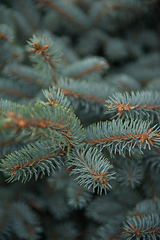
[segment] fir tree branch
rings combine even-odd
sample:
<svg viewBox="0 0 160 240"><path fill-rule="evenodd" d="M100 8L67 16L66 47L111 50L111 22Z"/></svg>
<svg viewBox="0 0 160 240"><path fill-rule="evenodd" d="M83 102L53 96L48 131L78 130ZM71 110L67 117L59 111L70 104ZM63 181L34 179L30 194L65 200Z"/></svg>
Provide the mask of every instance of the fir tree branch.
<svg viewBox="0 0 160 240"><path fill-rule="evenodd" d="M17 133L18 133L24 129L26 129L31 130L32 128L41 129L49 129L54 131L58 131L67 142L68 142L69 138L71 141L71 133L67 128L67 126L53 122L53 121L34 119L34 115L32 115L32 119L30 120L24 118L19 115L17 115L13 112L8 112L9 117L6 118L6 123L4 123L3 128L6 129L14 129L16 134ZM37 133L38 135L38 132Z"/></svg>
<svg viewBox="0 0 160 240"><path fill-rule="evenodd" d="M107 83L115 86L115 85L119 88L119 92L126 91L130 93L132 91L136 91L142 88L141 87L141 86L139 82L130 76L126 74L122 73L123 74L111 74L106 77L106 79Z"/></svg>
<svg viewBox="0 0 160 240"><path fill-rule="evenodd" d="M75 98L76 99L83 99L85 100L94 102L103 104L107 101L106 100L99 98L89 95L84 94L80 94L73 91L67 90L63 88L61 88L62 91L65 96L70 96Z"/></svg>
<svg viewBox="0 0 160 240"><path fill-rule="evenodd" d="M110 180L116 178L114 177L115 173L116 172L109 170L113 167L108 160L104 158L102 154L95 148L84 148L80 149L76 149L70 154L68 163L66 164L70 167L75 166L71 172L71 174L78 174L78 176L74 180L88 189L93 188L93 193L98 186L98 193L102 194L103 189L107 194L107 189L111 188L111 186L109 183Z"/></svg>
<svg viewBox="0 0 160 240"><path fill-rule="evenodd" d="M160 111L160 93L155 91L144 91L138 92L140 91L136 92L131 92L131 96L128 92L122 94L118 93L114 95L110 99L106 101L107 113L114 112L112 113L117 113L116 116L120 117L135 118L133 117L143 118L143 116L146 116L148 120L152 119L153 121L154 116L158 116L159 119Z"/></svg>
<svg viewBox="0 0 160 240"><path fill-rule="evenodd" d="M121 155L125 155L125 153L129 153L130 156L136 146L139 150L142 154L142 149L146 149L148 146L149 150L150 150L152 146L158 146L160 143L160 132L159 127L155 126L151 128L150 127L151 123L135 120L130 120L132 121L127 120L123 121L119 119L120 120L115 120L103 122L89 126L86 130L86 143L91 145L94 146L99 146L102 148L106 147L109 151L111 155L112 153L116 154L117 153Z"/></svg>
<svg viewBox="0 0 160 240"><path fill-rule="evenodd" d="M32 190L27 191L27 193L24 189L21 193L21 197L22 201L26 202L26 203L32 207L32 209L36 209L35 210L42 213L44 208L45 202L44 204L44 200L41 196L37 196L37 194Z"/></svg>
<svg viewBox="0 0 160 240"><path fill-rule="evenodd" d="M44 80L42 80L40 75L34 71L33 72L32 68L24 65L16 64L11 64L6 66L3 71L4 76L7 77L15 79L15 78L18 79L25 81L29 83L37 85L41 87L45 85L45 84Z"/></svg>
<svg viewBox="0 0 160 240"><path fill-rule="evenodd" d="M105 3L103 2L94 2L94 3L90 9L91 23L91 28L96 28L101 22L101 21L104 16Z"/></svg>
<svg viewBox="0 0 160 240"><path fill-rule="evenodd" d="M116 87L112 87L108 85L101 82L97 83L94 82L94 83L82 80L80 81L75 81L74 79L66 78L59 78L58 81L58 87L60 87L65 96L70 96L78 100L79 99L83 101L84 100L104 105L108 96L109 96L111 92L114 93L118 90L117 89ZM84 87L85 85L85 89Z"/></svg>
<svg viewBox="0 0 160 240"><path fill-rule="evenodd" d="M113 228L112 230L111 226L113 227L114 223L116 225L118 224L117 228L119 229L120 228L121 230L121 223L124 219L125 221L126 212L128 209L126 205L123 205L121 201L119 201L119 200L112 190L108 195L96 196L95 197L86 208L86 216L91 219L92 219L97 222L102 224L111 222L112 224L108 230L110 231L115 234L116 229L114 232L113 232ZM104 240L106 238L106 234L105 236ZM93 210L94 208L94 212Z"/></svg>
<svg viewBox="0 0 160 240"><path fill-rule="evenodd" d="M0 94L4 94L16 97L27 99L33 99L33 97L27 94L21 92L5 89L0 89Z"/></svg>
<svg viewBox="0 0 160 240"><path fill-rule="evenodd" d="M73 79L78 79L84 77L84 76L93 72L100 72L101 70L100 66L96 65L98 66L95 66L80 73L71 77L75 78Z"/></svg>
<svg viewBox="0 0 160 240"><path fill-rule="evenodd" d="M64 5L64 10L63 8L58 6L59 5L49 0L38 0L41 2L37 5L42 6L46 6L48 7L54 11L59 15L68 21L72 24L82 32L85 32L87 29L86 25L81 23L75 18L73 18L72 13L72 11L70 14L66 12L65 11L66 5ZM87 22L86 23L87 25Z"/></svg>
<svg viewBox="0 0 160 240"><path fill-rule="evenodd" d="M146 215L143 215L135 217L128 219L126 223L124 225L124 234L127 238L125 239L129 240L135 237L138 239L145 238L145 237L153 239L156 239L156 237L160 237L160 221L159 214L150 214Z"/></svg>
<svg viewBox="0 0 160 240"><path fill-rule="evenodd" d="M11 2L12 5L14 9L19 11L21 13L25 20L28 26L25 26L30 29L32 33L38 30L40 23L40 17L39 13L36 8L37 8L36 4L31 0L26 1L24 0L20 1L18 0L13 1L15 2ZM16 11L15 14L16 16Z"/></svg>
<svg viewBox="0 0 160 240"><path fill-rule="evenodd" d="M43 93L46 98L47 98L48 102L43 103L45 102L40 100L37 101L45 105L46 104L51 106L55 106L54 107L58 104L64 107L65 107L66 110L68 110L72 108L70 102L65 96L63 92L63 90L60 90L62 89L56 87L52 87L52 89L50 86L49 90L42 90Z"/></svg>
<svg viewBox="0 0 160 240"><path fill-rule="evenodd" d="M62 54L60 51L58 46L54 43L52 39L46 36L42 36L36 37L34 34L33 36L28 42L27 50L30 52L35 56L30 59L34 62L37 63L37 66L44 75L45 77L49 70L50 74L52 77L55 84L57 83L56 75L62 66Z"/></svg>
<svg viewBox="0 0 160 240"><path fill-rule="evenodd" d="M49 54L47 52L48 47L49 49L49 45L41 46L40 45L38 42L34 42L33 45L33 49L30 50L31 53L41 54L41 55L44 59L44 61L47 61L51 67L51 68L55 69L55 67L53 63L51 61ZM31 43L30 44L31 46Z"/></svg>
<svg viewBox="0 0 160 240"><path fill-rule="evenodd" d="M16 180L20 180L23 182L25 182L31 179L33 175L35 176L35 180L37 180L40 174L42 176L41 177L46 174L50 176L51 172L54 172L56 167L60 168L60 167L63 163L61 159L61 154L62 156L63 152L49 147L51 144L44 142L41 145L38 141L34 143L29 145L29 144L25 147L21 148L21 150L17 151L13 154L6 156L7 157L1 161L0 166L0 170L6 173L11 176L7 179L8 182L12 182Z"/></svg>
<svg viewBox="0 0 160 240"><path fill-rule="evenodd" d="M153 199L147 199L143 200L137 203L136 206L133 211L133 216L136 216L134 217L150 214L155 214L160 213L160 202L157 201Z"/></svg>
<svg viewBox="0 0 160 240"><path fill-rule="evenodd" d="M5 43L6 44L8 42L12 42L14 38L14 33L12 28L5 24L0 24L0 40L1 44Z"/></svg>
<svg viewBox="0 0 160 240"><path fill-rule="evenodd" d="M118 221L115 219L111 219L113 220L107 221L108 222L104 225L103 225L98 229L97 234L99 237L99 239L105 239L107 235L107 239L105 240L117 240L120 236L120 240L123 232L122 225L122 224L120 220Z"/></svg>
<svg viewBox="0 0 160 240"><path fill-rule="evenodd" d="M116 176L117 182L118 182L122 185L126 186L130 185L133 189L134 188L141 185L139 184L142 184L142 181L144 177L145 172L145 168L144 165L140 164L139 164L134 160L133 162L130 158L130 161L124 161L127 159L125 158L123 162L123 166L122 168L122 163L120 164L116 171L117 171L117 175Z"/></svg>
<svg viewBox="0 0 160 240"><path fill-rule="evenodd" d="M72 146L80 145L84 137L84 133L79 121L71 110L61 106L57 104L56 106L50 106L46 104L36 103L34 107L30 105L26 106L23 106L12 104L10 106L11 111L7 111L9 105L5 107L5 102L1 101L3 111L5 116L1 122L1 129L8 133L8 138L10 135L10 138L15 137L16 134L19 134L17 138L19 140L25 137L29 137L29 140L36 136L41 137L41 141L47 137L52 140L55 144L54 145L63 143L65 148L66 145Z"/></svg>
<svg viewBox="0 0 160 240"><path fill-rule="evenodd" d="M42 229L40 225L40 220L38 214L31 209L27 204L21 201L20 201L12 204L11 203L10 212L10 219L12 226L12 227L16 233L17 237L21 239L38 239L39 235L42 231Z"/></svg>
<svg viewBox="0 0 160 240"><path fill-rule="evenodd" d="M91 199L92 197L92 193L78 184L72 181L72 182L69 183L69 186L67 186L67 194L68 204L76 209L80 209L84 208Z"/></svg>
<svg viewBox="0 0 160 240"><path fill-rule="evenodd" d="M27 84L24 82L20 82L19 80L15 79L14 80L9 78L1 78L0 83L0 96L4 98L6 98L13 101L20 101L28 103L29 101L30 100L34 102L35 102L35 100L34 98L37 93L40 89L40 87L35 86L37 85L32 85L32 87L29 92L28 89L31 85L32 84ZM24 100L22 99L26 99L26 101Z"/></svg>
<svg viewBox="0 0 160 240"><path fill-rule="evenodd" d="M82 78L89 74L96 72L101 72L102 69L107 69L109 68L109 64L108 63L105 59L98 57L89 57L91 58L86 58L82 60L76 61L75 63L71 64L65 68L64 67L63 74L63 75L67 77L71 77L75 79L76 80L80 78Z"/></svg>
<svg viewBox="0 0 160 240"><path fill-rule="evenodd" d="M36 79L22 74L17 72L15 72L12 70L9 72L11 76L19 78L31 83L36 84L42 86L44 85L41 83Z"/></svg>

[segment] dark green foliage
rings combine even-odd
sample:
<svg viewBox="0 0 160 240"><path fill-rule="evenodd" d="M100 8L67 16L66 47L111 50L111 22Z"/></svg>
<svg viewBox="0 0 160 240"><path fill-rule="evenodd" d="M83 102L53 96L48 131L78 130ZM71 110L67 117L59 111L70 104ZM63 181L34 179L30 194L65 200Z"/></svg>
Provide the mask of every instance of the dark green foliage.
<svg viewBox="0 0 160 240"><path fill-rule="evenodd" d="M154 0L13 0L2 0L0 4L0 180L0 240L145 240L149 239L156 240L160 239L160 125L160 43L159 39L160 19L160 0Z"/></svg>
<svg viewBox="0 0 160 240"><path fill-rule="evenodd" d="M134 159L132 162L131 158L129 161L125 161L122 168L122 161L121 163L117 169L117 179L120 184L126 186L130 185L133 189L141 184L144 177L145 168L144 165L140 164L138 164Z"/></svg>
<svg viewBox="0 0 160 240"><path fill-rule="evenodd" d="M40 222L38 216L30 209L28 205L22 202L18 202L11 205L9 212L10 217L11 225L17 236L21 239L25 238L26 239L31 239L35 240L40 238L39 237L38 235L42 232L42 227L40 226Z"/></svg>
<svg viewBox="0 0 160 240"><path fill-rule="evenodd" d="M73 181L70 181L69 185L68 183L67 192L68 200L68 204L76 209L81 209L85 207L91 199L92 198L92 194L91 191L89 191Z"/></svg>

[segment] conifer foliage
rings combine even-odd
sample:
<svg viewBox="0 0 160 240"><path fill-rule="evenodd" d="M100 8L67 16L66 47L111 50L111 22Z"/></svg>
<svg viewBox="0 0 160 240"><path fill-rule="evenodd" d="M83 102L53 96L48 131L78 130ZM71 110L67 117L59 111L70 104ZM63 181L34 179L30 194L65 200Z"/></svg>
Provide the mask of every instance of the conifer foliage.
<svg viewBox="0 0 160 240"><path fill-rule="evenodd" d="M160 21L160 0L136 0L132 1L122 0L21 0L7 1L0 3L0 137L0 240L54 240L125 240L160 239L160 121L160 43L159 39Z"/></svg>

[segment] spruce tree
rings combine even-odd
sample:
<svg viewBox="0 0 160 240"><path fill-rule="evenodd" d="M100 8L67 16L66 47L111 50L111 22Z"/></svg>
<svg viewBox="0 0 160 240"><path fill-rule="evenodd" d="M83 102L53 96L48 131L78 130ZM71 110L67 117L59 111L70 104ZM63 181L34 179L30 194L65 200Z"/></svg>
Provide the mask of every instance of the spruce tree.
<svg viewBox="0 0 160 240"><path fill-rule="evenodd" d="M9 0L0 2L0 10L0 140L0 240L54 240L125 240L160 239L160 150L160 46L160 0L154 0L48 0Z"/></svg>

